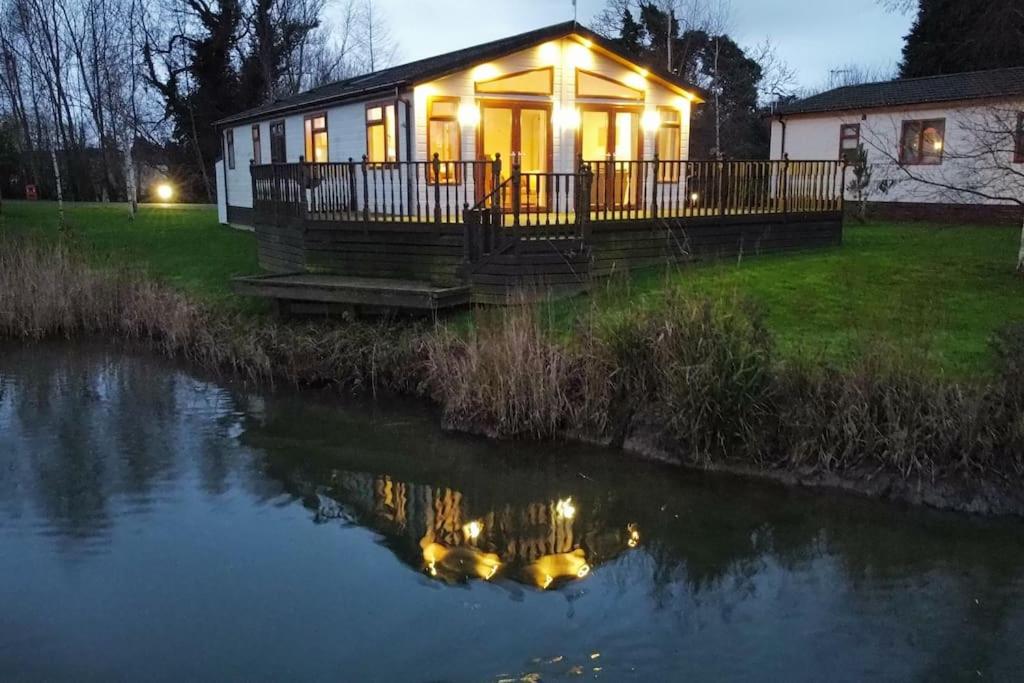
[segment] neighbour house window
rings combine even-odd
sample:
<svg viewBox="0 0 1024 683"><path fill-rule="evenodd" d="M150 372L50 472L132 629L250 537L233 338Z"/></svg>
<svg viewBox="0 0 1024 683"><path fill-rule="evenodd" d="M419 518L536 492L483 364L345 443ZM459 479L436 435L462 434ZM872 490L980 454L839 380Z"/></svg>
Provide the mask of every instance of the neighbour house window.
<svg viewBox="0 0 1024 683"><path fill-rule="evenodd" d="M677 163L681 158L681 114L678 109L670 108L661 108L660 113L661 123L656 136L656 153L659 161L668 163L659 165L659 182L667 183L678 182L681 164Z"/></svg>
<svg viewBox="0 0 1024 683"><path fill-rule="evenodd" d="M945 123L944 119L932 120L911 120L903 122L900 150L900 163L910 165L936 165L941 164L943 155Z"/></svg>
<svg viewBox="0 0 1024 683"><path fill-rule="evenodd" d="M259 165L262 163L262 158L260 126L257 124L252 126L251 133L252 131L253 159L254 164Z"/></svg>
<svg viewBox="0 0 1024 683"><path fill-rule="evenodd" d="M328 139L326 114L318 114L305 117L305 161L315 163L326 163L329 157L328 152Z"/></svg>
<svg viewBox="0 0 1024 683"><path fill-rule="evenodd" d="M860 124L842 124L840 129L839 159L853 164L856 160L860 142Z"/></svg>
<svg viewBox="0 0 1024 683"><path fill-rule="evenodd" d="M285 163L287 156L286 151L285 122L281 120L270 124L270 145L271 163Z"/></svg>
<svg viewBox="0 0 1024 683"><path fill-rule="evenodd" d="M233 130L230 129L225 131L225 140L227 164L229 169L235 169L235 162L234 141Z"/></svg>
<svg viewBox="0 0 1024 683"><path fill-rule="evenodd" d="M1024 112L1018 113L1015 133L1014 146L1014 163L1024 163Z"/></svg>
<svg viewBox="0 0 1024 683"><path fill-rule="evenodd" d="M367 142L367 158L370 163L392 163L398 161L397 144L396 110L394 104L377 104L368 106L366 110Z"/></svg>
<svg viewBox="0 0 1024 683"><path fill-rule="evenodd" d="M461 160L461 134L458 118L459 98L435 98L430 101L428 111L427 145L428 159L432 161L436 153L441 162ZM436 180L442 184L459 183L457 164L448 164L442 163ZM435 182L433 166L429 168L429 182Z"/></svg>

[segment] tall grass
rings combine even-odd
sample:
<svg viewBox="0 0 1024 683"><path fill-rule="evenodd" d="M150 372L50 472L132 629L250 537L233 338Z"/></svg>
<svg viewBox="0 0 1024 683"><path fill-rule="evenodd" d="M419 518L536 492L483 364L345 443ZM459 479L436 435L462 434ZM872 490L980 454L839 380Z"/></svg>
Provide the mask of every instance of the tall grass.
<svg viewBox="0 0 1024 683"><path fill-rule="evenodd" d="M551 336L532 306L511 307L479 318L471 330L458 333L447 327L386 323L283 322L205 309L173 290L126 272L98 272L83 264L63 246L0 240L0 337L30 340L88 335L140 341L161 352L258 382L286 381L305 386L334 385L351 392L386 391L428 395L442 407L448 426L502 437L581 438L619 444L642 437L683 462L705 467L815 472L854 482L881 475L914 487L940 484L962 491L964 500L994 491L1014 498L1024 507L1024 325L1005 329L992 342L999 372L985 383L962 384L945 380L879 353L848 369L801 365L780 359L759 311L746 305L713 305L709 299L670 293L657 305L611 317L596 310L580 315L571 338Z"/></svg>

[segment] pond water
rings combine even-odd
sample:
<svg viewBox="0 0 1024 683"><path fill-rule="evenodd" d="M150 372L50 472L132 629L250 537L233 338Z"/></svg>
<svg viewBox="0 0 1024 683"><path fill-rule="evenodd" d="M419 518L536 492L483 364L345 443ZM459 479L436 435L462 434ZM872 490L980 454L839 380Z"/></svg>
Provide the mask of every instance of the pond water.
<svg viewBox="0 0 1024 683"><path fill-rule="evenodd" d="M257 394L220 385L153 358L63 347L0 350L0 680L328 680L345 681L690 680L1021 680L1024 676L1024 524L1016 520L987 520L646 465L599 449L499 444L441 433L433 416L410 406L355 406L315 395Z"/></svg>

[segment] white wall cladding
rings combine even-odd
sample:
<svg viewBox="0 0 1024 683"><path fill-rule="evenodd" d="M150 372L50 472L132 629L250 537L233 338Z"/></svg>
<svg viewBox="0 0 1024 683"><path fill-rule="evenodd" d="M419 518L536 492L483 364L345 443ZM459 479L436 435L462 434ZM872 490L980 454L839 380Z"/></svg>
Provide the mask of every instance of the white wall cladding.
<svg viewBox="0 0 1024 683"><path fill-rule="evenodd" d="M931 166L919 165L908 167L914 175L935 182L955 186L978 183L978 168L962 158L977 148L977 131L985 126L985 119L998 112L1015 117L1017 111L1024 111L1024 101L992 103L966 102L946 105L914 106L890 109L818 114L799 114L786 117L785 150L791 160L837 159L839 152L840 127L845 124L860 124L861 139L872 167L872 187L868 201L922 203L1004 203L964 193L954 192L910 179L897 163L903 120L945 119L944 156L941 164ZM1024 200L1019 180L1008 181L993 171L985 185L995 194L1012 193ZM782 159L782 124L776 119L772 124L771 159ZM1024 174L1024 164L1012 165L1013 143L1009 134L999 146L1004 150L999 165L1014 166Z"/></svg>
<svg viewBox="0 0 1024 683"><path fill-rule="evenodd" d="M519 95L479 95L475 94L474 67L416 87L413 91L397 94L412 110L412 161L427 161L426 135L427 121L426 101L432 96L458 97L463 104L473 105L483 99L549 102L553 109L552 146L553 172L567 173L574 170L576 155L576 128L558 126L559 111L572 111L585 104L633 104L639 108L655 110L659 107L675 107L681 109L681 159L688 158L690 123L690 102L670 89L642 75L642 70L633 69L585 47L575 40L565 38L507 55L488 64L491 77L550 66L554 68L554 95L550 97ZM304 119L307 114L326 111L328 118L329 157L330 161L360 160L366 152L365 111L367 100L313 110L285 117L287 162L297 162L304 153ZM249 163L253 156L251 123L234 127L236 168L226 170L228 204L239 207L252 207L252 195ZM577 67L646 89L645 101L633 103L587 98L577 100L575 78ZM477 126L463 125L461 129L462 158L469 161L477 158ZM409 123L404 106L399 106L398 144L402 161L410 160L407 144ZM262 161L268 164L270 157L269 124L275 117L260 121ZM643 131L643 157L653 159L655 140L654 131ZM370 101L394 101L396 96L392 93Z"/></svg>

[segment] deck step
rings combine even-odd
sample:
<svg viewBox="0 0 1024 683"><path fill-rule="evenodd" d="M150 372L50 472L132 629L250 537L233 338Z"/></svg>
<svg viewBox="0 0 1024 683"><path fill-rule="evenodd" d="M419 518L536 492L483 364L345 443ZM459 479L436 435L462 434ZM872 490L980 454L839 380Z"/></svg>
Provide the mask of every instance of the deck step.
<svg viewBox="0 0 1024 683"><path fill-rule="evenodd" d="M308 302L320 304L335 304L385 309L434 310L449 308L468 304L472 295L468 285L450 286L439 286L423 281L345 276L328 274L292 273L243 277L235 278L232 283L235 292L242 295L274 299L284 302Z"/></svg>

